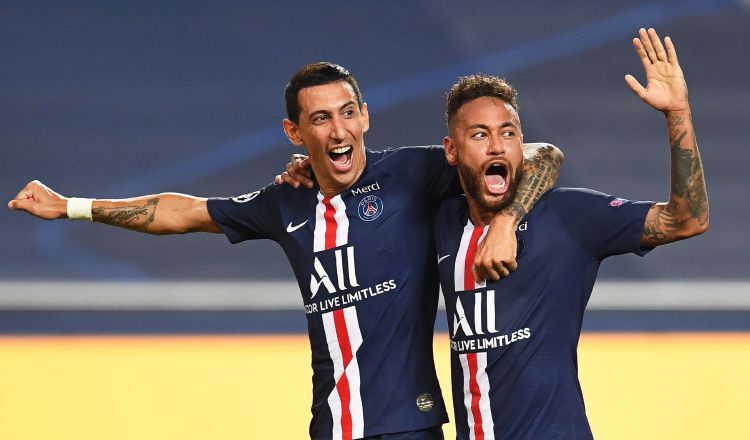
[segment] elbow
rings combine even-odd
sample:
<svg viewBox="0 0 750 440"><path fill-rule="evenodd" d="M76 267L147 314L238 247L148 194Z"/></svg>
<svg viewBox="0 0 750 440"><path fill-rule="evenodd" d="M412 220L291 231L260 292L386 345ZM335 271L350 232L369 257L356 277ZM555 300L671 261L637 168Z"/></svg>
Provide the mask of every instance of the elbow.
<svg viewBox="0 0 750 440"><path fill-rule="evenodd" d="M550 144L547 144L550 149L550 153L558 165L562 165L563 164L565 160L565 156L563 152L559 148L554 145Z"/></svg>
<svg viewBox="0 0 750 440"><path fill-rule="evenodd" d="M689 226L683 227L679 234L679 239L684 239L694 237L702 234L706 232L709 228L709 218L707 214L706 217L702 219L694 219Z"/></svg>
<svg viewBox="0 0 750 440"><path fill-rule="evenodd" d="M695 234L693 235L700 235L708 231L709 227L709 217L707 213L705 220L701 223L700 220L695 230Z"/></svg>

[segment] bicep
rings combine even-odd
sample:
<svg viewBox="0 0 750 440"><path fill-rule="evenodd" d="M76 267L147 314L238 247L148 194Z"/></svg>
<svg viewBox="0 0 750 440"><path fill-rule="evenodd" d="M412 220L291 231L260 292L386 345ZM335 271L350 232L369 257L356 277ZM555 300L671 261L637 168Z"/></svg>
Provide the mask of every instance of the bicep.
<svg viewBox="0 0 750 440"><path fill-rule="evenodd" d="M163 195L161 209L156 213L155 233L163 233L167 234L174 233L204 232L215 233L223 232L213 220L208 210L206 198L197 197L181 194L176 194L172 193Z"/></svg>
<svg viewBox="0 0 750 440"><path fill-rule="evenodd" d="M194 201L193 201L189 216L193 231L199 232L216 233L221 233L223 232L219 226L214 222L208 210L206 198L200 198Z"/></svg>

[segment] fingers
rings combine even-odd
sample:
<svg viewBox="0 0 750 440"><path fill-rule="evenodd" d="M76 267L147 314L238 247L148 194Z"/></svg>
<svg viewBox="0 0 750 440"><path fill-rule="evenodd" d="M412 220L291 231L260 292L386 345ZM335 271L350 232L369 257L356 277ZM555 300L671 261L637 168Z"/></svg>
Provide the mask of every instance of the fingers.
<svg viewBox="0 0 750 440"><path fill-rule="evenodd" d="M648 58L651 63L655 63L658 59L656 52L646 29L640 27L639 32L639 39L646 53Z"/></svg>
<svg viewBox="0 0 750 440"><path fill-rule="evenodd" d="M34 194L34 183L32 182L28 184L16 195L15 199L18 200L25 199L29 199L33 198Z"/></svg>
<svg viewBox="0 0 750 440"><path fill-rule="evenodd" d="M665 43L668 60L671 64L679 65L679 62L677 56L675 47L670 37L666 37L665 39Z"/></svg>
<svg viewBox="0 0 750 440"><path fill-rule="evenodd" d="M295 188L299 188L301 184L309 188L313 188L314 184L309 169L309 157L299 154L292 154L290 158L290 162L286 164L286 171L280 174L275 176L274 181L275 185L287 184Z"/></svg>
<svg viewBox="0 0 750 440"><path fill-rule="evenodd" d="M286 177L299 183L294 187L297 188L301 184L306 186L308 188L312 188L314 184L310 177L310 173L309 168L310 162L308 157L300 154L293 154L291 158L291 162L287 164L287 176L282 175L282 180L288 183L285 177Z"/></svg>
<svg viewBox="0 0 750 440"><path fill-rule="evenodd" d="M291 163L296 163L304 161L308 157L302 154L292 154L290 160Z"/></svg>
<svg viewBox="0 0 750 440"><path fill-rule="evenodd" d="M285 183L295 188L299 188L300 184L301 184L300 181L292 177L289 172L285 172L280 175L281 176L276 176L281 179L281 183Z"/></svg>
<svg viewBox="0 0 750 440"><path fill-rule="evenodd" d="M475 258L473 269L474 276L478 283L484 280L497 281L508 276L517 269L517 263L515 258L507 260Z"/></svg>
<svg viewBox="0 0 750 440"><path fill-rule="evenodd" d="M656 57L660 61L667 62L667 54L657 33L654 28L649 28L647 32L650 42L654 49Z"/></svg>
<svg viewBox="0 0 750 440"><path fill-rule="evenodd" d="M644 69L648 70L651 67L652 63L648 56L644 46L639 38L633 38L632 42L637 54L643 65Z"/></svg>

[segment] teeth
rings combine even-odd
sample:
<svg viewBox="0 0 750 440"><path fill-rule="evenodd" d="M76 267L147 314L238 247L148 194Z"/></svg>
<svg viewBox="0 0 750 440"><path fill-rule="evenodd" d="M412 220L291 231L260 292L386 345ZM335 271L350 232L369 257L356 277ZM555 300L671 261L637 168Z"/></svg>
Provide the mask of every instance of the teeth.
<svg viewBox="0 0 750 440"><path fill-rule="evenodd" d="M343 146L345 147L334 148L336 149L331 150L331 152L337 154L341 154L345 153L349 151L351 147L347 146Z"/></svg>

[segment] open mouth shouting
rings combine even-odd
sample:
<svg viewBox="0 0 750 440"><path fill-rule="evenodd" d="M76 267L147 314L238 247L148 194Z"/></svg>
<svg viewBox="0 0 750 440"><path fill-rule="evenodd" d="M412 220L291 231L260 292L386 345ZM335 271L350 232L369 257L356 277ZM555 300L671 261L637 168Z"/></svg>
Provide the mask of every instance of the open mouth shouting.
<svg viewBox="0 0 750 440"><path fill-rule="evenodd" d="M329 158L335 169L339 171L347 171L351 168L352 162L352 158L353 148L350 144L332 149L328 153Z"/></svg>
<svg viewBox="0 0 750 440"><path fill-rule="evenodd" d="M488 192L494 195L503 195L508 191L509 187L508 183L510 171L507 163L501 161L497 161L489 164L486 168L484 174L485 185Z"/></svg>

